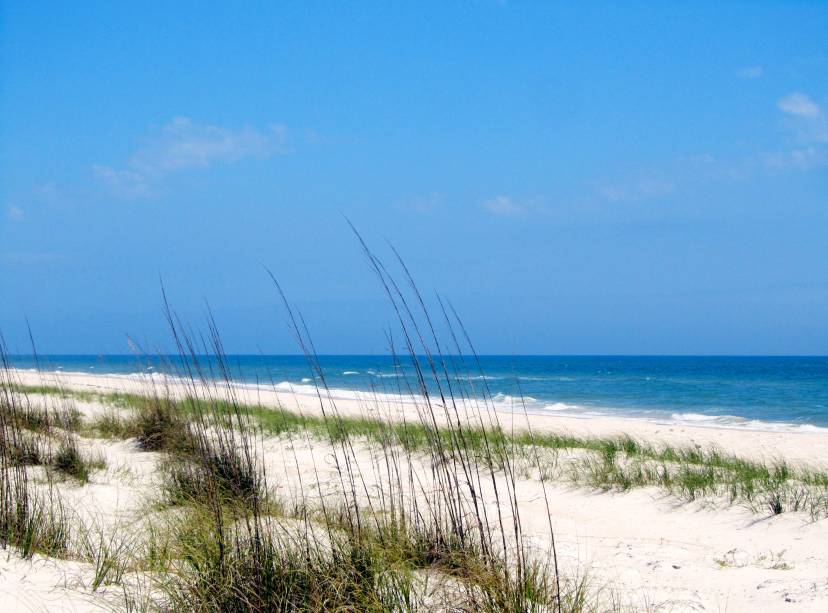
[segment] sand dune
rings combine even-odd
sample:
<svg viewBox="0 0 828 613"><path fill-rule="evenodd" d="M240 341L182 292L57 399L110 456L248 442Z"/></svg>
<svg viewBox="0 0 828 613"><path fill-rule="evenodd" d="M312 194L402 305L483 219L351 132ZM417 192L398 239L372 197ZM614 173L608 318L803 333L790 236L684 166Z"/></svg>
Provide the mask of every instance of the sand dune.
<svg viewBox="0 0 828 613"><path fill-rule="evenodd" d="M828 607L828 519L813 520L805 513L765 514L709 497L687 503L651 486L623 493L605 493L557 481L548 485L548 498L563 574L588 576L591 587L626 604L633 610L672 611L825 611ZM573 433L582 436L627 435L653 443L710 446L746 457L765 460L776 459L817 467L828 467L828 435L820 432L770 432L654 423L640 420L604 418L580 419L555 415L525 415L503 412L496 415L504 427ZM140 451L134 443L86 439L82 444L107 456L107 467L84 486L67 484L60 494L77 514L100 522L103 531L117 531L127 539L141 532L140 521L150 507L156 485L153 478L157 455ZM25 561L8 554L0 562L0 590L4 610L90 610L117 604L117 590L107 588L93 592L89 589L91 569L89 563L40 558ZM155 378L156 389L177 397L194 392L315 414L334 406L343 415L375 415L397 419L412 408L411 400L359 398L334 400L244 385L193 390L191 385ZM316 495L337 496L338 484L332 463L319 460L335 453L328 442L267 438L260 444L268 474L275 477L277 494L287 499L302 495L296 474L322 470ZM17 371L16 376L23 385L57 385L70 391L146 393L149 382L135 377ZM549 550L546 505L538 475L522 474L516 488L526 536L539 551ZM367 444L354 452L371 491L375 458ZM75 407L88 417L110 409L96 400L74 400ZM55 402L54 397L32 395L39 402Z"/></svg>

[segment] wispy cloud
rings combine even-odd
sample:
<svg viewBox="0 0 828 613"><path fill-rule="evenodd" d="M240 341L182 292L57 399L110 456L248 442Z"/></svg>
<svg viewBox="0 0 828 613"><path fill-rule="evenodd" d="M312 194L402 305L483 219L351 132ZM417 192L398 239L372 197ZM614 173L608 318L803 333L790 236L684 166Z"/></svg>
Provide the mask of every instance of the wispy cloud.
<svg viewBox="0 0 828 613"><path fill-rule="evenodd" d="M7 207L6 213L9 219L19 222L25 220L25 213L23 209L15 205L11 205Z"/></svg>
<svg viewBox="0 0 828 613"><path fill-rule="evenodd" d="M737 77L743 79L760 79L763 75L763 67L758 65L753 66L747 66L739 68L736 73Z"/></svg>
<svg viewBox="0 0 828 613"><path fill-rule="evenodd" d="M798 92L794 92L786 96L779 100L778 105L779 109L788 114L799 117L814 119L822 116L822 111L818 104L811 99L808 95Z"/></svg>
<svg viewBox="0 0 828 613"><path fill-rule="evenodd" d="M810 143L828 143L828 118L819 104L803 93L792 93L780 100L778 106L785 114L789 116L800 139Z"/></svg>
<svg viewBox="0 0 828 613"><path fill-rule="evenodd" d="M482 205L486 210L495 215L508 216L524 215L527 211L526 205L519 203L512 198L504 195L500 195L485 201Z"/></svg>
<svg viewBox="0 0 828 613"><path fill-rule="evenodd" d="M809 170L824 166L828 160L824 147L820 148L813 146L796 149L790 151L765 155L763 159L766 168L771 171L791 169L796 170Z"/></svg>
<svg viewBox="0 0 828 613"><path fill-rule="evenodd" d="M261 132L249 127L236 130L214 126L197 124L185 117L180 117L173 120L162 128L160 133L149 145L134 158L133 163L137 169L147 172L165 172L193 168L206 168L214 163L234 161L249 157L262 158L284 150L285 130L284 126L274 125Z"/></svg>
<svg viewBox="0 0 828 613"><path fill-rule="evenodd" d="M150 195L155 184L170 174L187 170L208 168L217 164L234 162L248 158L266 158L286 151L286 128L281 125L272 125L261 131L248 126L236 130L219 126L196 123L185 117L177 117L151 134L141 148L120 168L100 164L93 166L93 173L104 183L125 197L136 198Z"/></svg>
<svg viewBox="0 0 828 613"><path fill-rule="evenodd" d="M149 195L151 191L150 187L151 177L140 172L129 170L117 170L109 166L95 165L91 168L95 176L115 192L120 195L129 198L137 198Z"/></svg>

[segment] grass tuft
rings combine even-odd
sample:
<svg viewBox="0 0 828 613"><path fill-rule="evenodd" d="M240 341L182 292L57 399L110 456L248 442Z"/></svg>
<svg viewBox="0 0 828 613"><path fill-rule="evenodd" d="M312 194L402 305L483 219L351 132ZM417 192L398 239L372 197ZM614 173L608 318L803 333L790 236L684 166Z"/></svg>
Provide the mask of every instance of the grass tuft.
<svg viewBox="0 0 828 613"><path fill-rule="evenodd" d="M89 482L90 473L94 470L102 469L106 467L106 462L102 456L93 458L87 457L80 451L77 440L71 436L65 436L62 440L58 449L51 458L51 467L56 470L66 475L74 478L84 484Z"/></svg>

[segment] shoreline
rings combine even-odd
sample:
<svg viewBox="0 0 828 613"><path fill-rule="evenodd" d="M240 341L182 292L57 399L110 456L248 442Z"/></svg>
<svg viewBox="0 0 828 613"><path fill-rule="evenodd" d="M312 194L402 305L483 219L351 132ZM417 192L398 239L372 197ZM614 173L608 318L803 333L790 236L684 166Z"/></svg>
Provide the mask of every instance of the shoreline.
<svg viewBox="0 0 828 613"><path fill-rule="evenodd" d="M621 490L571 481L565 475L590 451L576 449L548 450L549 472L516 470L511 482L505 473L491 471L491 476L505 492L509 481L520 513L522 537L531 551L544 556L550 551L549 529L552 523L563 580L586 578L591 598L625 604L619 610L648 610L659 613L713 610L822 611L828 595L828 579L825 574L828 548L828 519L794 507L779 513L769 511L765 499L729 501L723 491L684 499L653 483ZM22 384L33 405L78 410L86 421L135 406L107 394L165 395L174 400L190 395L202 399L281 408L310 417L332 409L342 416L419 422L412 399L364 394L351 399L323 398L262 386L178 380L161 377L55 372L5 371L6 382ZM657 446L715 448L743 459L780 460L825 469L828 462L828 435L810 432L768 432L731 429L657 424L631 418L573 417L516 413L501 410L488 413L502 428L600 439L627 436ZM62 501L81 516L105 521L105 530L115 534L132 525L131 539L145 539L142 518L157 517L158 502L164 500L159 476L165 453L142 450L134 440L116 439L80 430L79 443L90 457L106 457L106 462L85 485L61 480L55 490ZM289 508L295 503L317 497L339 501L345 490L334 457L341 457L342 448L312 434L264 433L254 444L262 469L272 477L273 494ZM95 566L67 558L47 558L54 571L36 561L8 557L0 566L0 593L25 610L23 581L35 602L47 603L57 592L73 610L94 610L117 594L115 586L94 593L82 590ZM382 452L368 436L349 447L350 465L362 482L358 500L378 502L386 477ZM402 461L418 476L408 495L424 504L436 486L427 479L433 468L428 452L414 453ZM499 508L508 515L515 509L494 498L487 479L482 498L490 514ZM53 389L36 392L35 386L56 387L85 395L58 397ZM437 409L438 426L445 426L441 408Z"/></svg>
<svg viewBox="0 0 828 613"><path fill-rule="evenodd" d="M519 414L525 412L534 415L554 415L576 419L599 419L604 418L642 421L665 426L684 426L706 428L721 428L748 432L817 433L828 434L828 426L811 423L745 417L728 413L718 414L699 413L692 410L681 412L676 410L645 408L622 408L573 404L552 399L540 400L525 394L525 406L518 409ZM123 372L94 372L77 370L20 368L12 366L9 370L18 373L61 375L73 377L93 376L131 381L138 380L146 383L171 382L186 382L185 378L149 369L145 371ZM298 383L286 380L265 384L260 384L242 379L232 379L231 383L239 389L248 388L315 396L316 388L311 378L305 377ZM378 397L401 397L397 393L358 388L332 387L327 388L327 393L337 401L354 400L356 396L374 395ZM506 404L521 405L521 397L495 391L486 401L499 406L501 411ZM413 403L410 395L402 396L404 402ZM223 379L215 379L222 384L227 382ZM474 380L488 377L470 377ZM470 380L462 377L456 381ZM360 374L348 372L344 374Z"/></svg>
<svg viewBox="0 0 828 613"><path fill-rule="evenodd" d="M625 436L655 444L697 447L711 449L757 461L773 462L781 460L815 468L828 466L828 428L777 430L724 425L717 425L655 420L635 416L569 415L563 411L543 413L522 410L518 401L514 410L490 406L490 414L496 418L504 429L531 430L538 433L563 433L586 438L615 437ZM46 385L65 388L72 391L99 393L131 393L145 395L150 390L164 390L177 398L189 393L218 395L245 403L320 415L323 408L335 410L343 416L375 416L400 420L417 406L415 399L394 394L331 389L328 395L323 389L321 399L313 386L284 383L262 385L240 382L217 381L208 385L199 381L194 389L192 382L160 374L95 374L57 370L53 371L39 371L11 368L9 373L14 380L26 386Z"/></svg>
<svg viewBox="0 0 828 613"><path fill-rule="evenodd" d="M579 359L591 360L591 356L574 356L575 364L559 363L563 356L540 356L547 362L507 365L499 361L501 356L482 356L496 361L468 371L439 374L442 388L480 399L485 395L500 408L511 410L512 403L531 413L543 415L552 413L575 418L618 418L642 420L663 425L696 426L754 431L803 432L828 432L828 397L813 373L828 375L828 358L804 356L787 357L767 356L768 360L782 360L777 371L759 371L743 363L751 358L720 356L726 360L735 360L720 377L701 356L688 358L693 364L672 364L682 356L604 356L610 360L623 359L618 364L601 362L578 366ZM372 391L378 395L408 393L415 376L409 366L388 362L391 356L367 356L365 362L353 363L350 356L326 355L319 364L331 393L339 400L353 399L356 394ZM272 389L315 395L315 385L322 382L321 374L311 374L300 356L237 356L227 356L230 377L238 386L266 385ZM9 365L20 370L134 378L174 378L180 375L179 367L163 358L151 358L158 368L119 357L110 366L102 356L99 364L71 359L50 363L46 355L42 362ZM788 372L788 363L798 360L817 360L817 364L806 365L812 375ZM202 369L222 368L209 356L197 357ZM435 379L429 377L429 394L440 395ZM278 358L272 365L266 361L267 357ZM640 364L640 359L657 361ZM534 356L512 356L516 359Z"/></svg>

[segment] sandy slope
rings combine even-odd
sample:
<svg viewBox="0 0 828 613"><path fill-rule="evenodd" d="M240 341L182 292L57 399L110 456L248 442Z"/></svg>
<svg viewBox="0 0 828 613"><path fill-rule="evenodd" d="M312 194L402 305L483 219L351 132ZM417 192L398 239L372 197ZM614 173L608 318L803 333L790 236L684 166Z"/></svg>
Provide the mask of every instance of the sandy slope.
<svg viewBox="0 0 828 613"><path fill-rule="evenodd" d="M94 560L88 558L89 554L99 548L99 539L103 537L112 547L130 547L142 530L142 520L155 497L156 483L153 477L160 454L141 452L133 441L115 442L96 439L81 439L82 450L106 458L107 468L93 473L88 484L81 486L69 479L60 484L58 493L68 514L88 527L88 546L75 534L73 538L74 547L69 560L57 559L36 555L30 560L21 559L14 548L0 551L0 609L3 613L21 611L61 611L65 612L123 610L124 596L120 587L103 585L97 590L91 589L96 574ZM137 594L143 582L141 577L128 573L122 578ZM78 407L86 416L104 409L96 403L78 403ZM31 400L52 403L54 398L32 396ZM42 484L38 470L32 470L33 482Z"/></svg>
<svg viewBox="0 0 828 613"><path fill-rule="evenodd" d="M605 494L558 485L549 488L549 502L564 574L588 574L593 586L639 610L670 611L828 611L828 520L813 522L804 514L788 513L774 517L758 516L747 509L709 500L686 504L649 487L622 494ZM623 419L596 418L586 419L530 415L532 428L595 435L625 433L651 442L694 443L757 458L785 458L791 461L824 466L828 463L828 435L820 432L769 432L690 427ZM152 459L128 443L97 442L87 443L100 446L112 459L109 470L96 476L91 485L64 492L80 513L95 514L107 523L128 522L152 494ZM88 585L88 565L50 560L23 561L8 556L0 560L0 598L24 610L82 610L93 606L81 585ZM326 443L299 440L267 439L262 448L269 475L273 475L279 495L299 496L295 461L304 475L320 471L320 490L311 494L337 496L338 483L330 458L333 451ZM18 372L22 384L57 384L77 390L143 392L147 384L130 377L65 374L42 375ZM541 549L548 548L546 505L538 479L524 478L517 485L525 533ZM240 386L231 391L241 400L311 412L320 412L320 400L311 396ZM380 413L398 417L413 406L397 399L378 404L353 398L335 400L340 413L363 414ZM374 468L368 447L356 449L358 463L369 481L382 479ZM498 415L505 426L525 427L524 418L505 413ZM103 410L97 402L77 402L78 408L88 415ZM172 383L169 392L183 394L187 388ZM212 395L228 395L228 390L211 390Z"/></svg>
<svg viewBox="0 0 828 613"><path fill-rule="evenodd" d="M614 597L635 610L672 611L825 611L828 606L828 520L813 522L803 514L790 513L772 517L756 515L747 509L709 500L685 504L653 487L625 493L600 493L561 485L546 487L562 570L569 575L588 575L591 587L603 591L605 599ZM333 498L339 486L329 463L319 459L333 456L329 445L316 442L296 442L287 453L279 442L270 441L265 444L265 455L271 475L276 475L282 496L297 496L298 485L291 470L276 474L276 467L297 462L305 474L328 468L321 487ZM545 495L538 480L522 479L517 487L524 532L539 552L550 550ZM367 476L369 488L383 477L381 465L375 470L367 448L357 451L361 473Z"/></svg>

